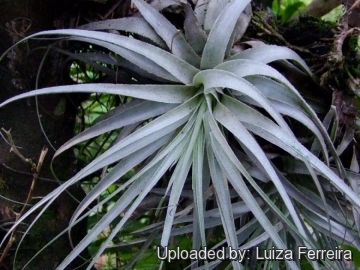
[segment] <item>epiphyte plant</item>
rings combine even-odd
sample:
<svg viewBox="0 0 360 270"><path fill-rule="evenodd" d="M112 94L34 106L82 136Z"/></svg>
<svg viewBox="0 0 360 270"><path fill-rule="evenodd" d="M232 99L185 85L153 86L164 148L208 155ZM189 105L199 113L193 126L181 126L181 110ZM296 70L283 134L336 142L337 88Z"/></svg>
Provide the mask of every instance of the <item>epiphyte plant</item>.
<svg viewBox="0 0 360 270"><path fill-rule="evenodd" d="M59 36L69 41L83 42L99 46L112 53L101 55L102 62L126 68L156 83L150 84L82 84L44 88L14 97L2 103L0 108L20 98L56 93L104 93L132 97L131 101L111 111L93 126L77 135L57 150L55 157L77 144L113 130L120 130L117 141L105 152L31 208L13 227L40 208L44 211L62 192L91 174L107 166L115 164L111 171L104 176L79 205L69 224L69 229L80 219L92 213L88 208L107 188L136 166L136 174L109 196L95 205L94 210L116 195L122 194L113 206L56 269L64 269L111 223L121 215L120 219L89 264L88 270L107 248L113 239L124 227L134 211L154 189L164 175L169 175L166 189L156 189L164 197L159 202L159 209L165 209L164 220L135 233L150 236L152 229L156 231L162 247L168 246L170 237L192 233L193 249L197 250L209 245L210 228L222 226L225 239L212 247L224 245L237 249L273 246L281 250L301 245L313 250L323 248L312 230L330 241L341 241L359 248L358 227L351 216L342 214L346 207L358 211L360 204L359 197L346 182L349 178L323 125L314 111L288 79L269 64L275 62L308 74L310 81L312 74L305 62L294 52L288 48L251 41L243 48L235 50L251 19L250 0L198 1L193 9L185 0L154 1L151 5L142 0L132 0L139 12L130 17L90 23L77 29L70 29L46 31L29 36L22 41L37 37ZM178 29L160 13L164 10L181 9L185 15L183 29ZM281 159L289 161L293 171L300 170L306 180L299 184L286 166L275 162ZM337 269L338 265L328 260L321 262L308 260L314 269ZM192 190L191 201L184 210L178 210L179 201L188 190L190 183ZM331 188L339 198L346 194L345 206L330 204L331 198L326 194ZM288 118L305 127L312 136L295 134ZM191 267L213 269L223 261L216 260L200 265L195 261ZM300 269L300 260L285 261L289 269ZM232 268L239 269L246 267L237 261L231 261ZM87 60L96 63L95 55L86 54Z"/></svg>

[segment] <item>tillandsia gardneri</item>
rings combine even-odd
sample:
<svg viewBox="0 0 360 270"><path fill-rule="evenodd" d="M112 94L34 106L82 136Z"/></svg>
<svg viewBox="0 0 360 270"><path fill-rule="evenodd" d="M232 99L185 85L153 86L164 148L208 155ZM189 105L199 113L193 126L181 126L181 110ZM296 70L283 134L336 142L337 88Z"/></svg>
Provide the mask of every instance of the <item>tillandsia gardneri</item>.
<svg viewBox="0 0 360 270"><path fill-rule="evenodd" d="M82 84L44 88L14 97L2 103L0 107L22 98L53 93L104 93L132 97L133 100L111 111L93 126L77 135L57 150L55 157L77 144L112 130L120 130L119 139L105 152L31 208L12 228L43 206L43 212L61 193L87 176L111 164L116 164L87 195L71 218L69 228L116 195L123 195L56 269L63 269L86 248L107 226L121 215L120 219L89 265L88 270L106 249L144 199L153 191L163 176L171 171L166 188L156 190L164 197L159 202L159 211L165 210L164 220L134 233L160 239L160 247L169 247L169 239L177 235L192 234L194 251L209 246L209 229L219 226L223 228L225 238L211 248L223 246L239 249L258 247L296 250L297 245L311 249L325 249L325 244L346 243L360 248L358 234L359 224L354 215L360 208L360 198L347 183L358 175L346 173L326 129L314 111L288 79L269 64L275 62L307 74L311 81L312 73L304 61L289 48L249 41L245 47L233 46L239 43L251 19L250 0L198 1L194 7L182 0L154 1L151 5L142 0L132 0L139 12L130 17L90 23L77 29L44 31L25 38L57 36L68 40L88 43L107 49L112 54L102 54L102 62L129 69L157 84ZM136 174L107 198L88 211L88 207L109 187L135 166ZM178 29L161 13L162 9L181 9L185 16L183 29ZM314 269L338 269L339 265L345 265L343 261L333 262L325 258L325 261L307 260ZM181 211L177 209L180 199L185 196L190 182L192 189L191 202ZM222 260L201 263L194 260L192 267L214 269ZM290 124L293 120L306 128L306 138L294 132ZM291 269L300 269L300 261L295 259L284 262ZM235 270L250 266L234 260L229 262ZM86 60L95 63L100 61L88 54ZM342 204L334 203L334 195Z"/></svg>

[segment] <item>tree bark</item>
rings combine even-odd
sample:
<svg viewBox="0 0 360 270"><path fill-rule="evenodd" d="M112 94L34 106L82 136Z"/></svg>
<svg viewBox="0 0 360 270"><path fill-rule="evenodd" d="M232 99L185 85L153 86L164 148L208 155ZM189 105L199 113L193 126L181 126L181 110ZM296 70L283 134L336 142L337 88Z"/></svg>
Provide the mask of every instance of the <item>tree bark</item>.
<svg viewBox="0 0 360 270"><path fill-rule="evenodd" d="M341 4L341 0L313 0L310 4L305 7L302 11L292 17L291 20L295 20L299 18L299 16L309 15L314 17L319 18L325 15Z"/></svg>
<svg viewBox="0 0 360 270"><path fill-rule="evenodd" d="M343 5L344 5L346 10L348 13L347 23L350 28L356 27L360 27L360 6L358 1L354 0L346 0L348 1L342 0Z"/></svg>

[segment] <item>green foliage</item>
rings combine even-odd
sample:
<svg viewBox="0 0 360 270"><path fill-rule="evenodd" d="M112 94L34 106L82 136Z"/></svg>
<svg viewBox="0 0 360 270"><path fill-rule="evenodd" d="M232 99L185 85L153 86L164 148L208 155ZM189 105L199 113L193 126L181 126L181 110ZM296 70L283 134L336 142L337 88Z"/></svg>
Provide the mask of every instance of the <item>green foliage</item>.
<svg viewBox="0 0 360 270"><path fill-rule="evenodd" d="M81 132L86 128L88 128L95 123L96 119L103 115L110 110L115 108L116 104L115 96L103 94L99 95L95 93L91 95L88 99L81 104L81 109L80 113L77 117L75 128L75 133L77 134ZM93 139L86 142L79 143L74 149L76 157L85 164L88 163L108 149L117 137L119 132L115 131L110 131L99 136Z"/></svg>
<svg viewBox="0 0 360 270"><path fill-rule="evenodd" d="M280 18L281 18L281 23L283 24L289 21L290 18L298 13L304 8L312 1L310 0L274 0L271 8L274 13ZM340 16L342 13L342 9L340 5L336 8L321 18L327 21L333 21L333 22L337 21Z"/></svg>
<svg viewBox="0 0 360 270"><path fill-rule="evenodd" d="M281 17L282 24L288 21L291 17L297 13L307 5L309 1L304 1L292 0L282 1L274 0L272 5L272 9L275 13L277 16Z"/></svg>
<svg viewBox="0 0 360 270"><path fill-rule="evenodd" d="M107 74L114 71L108 66L130 70L136 74L131 84L115 84L93 83L40 89L14 97L2 103L0 107L21 98L54 93L103 93L119 96L123 102L95 120L92 125L73 138L56 151L55 157L74 146L90 141L99 136L104 144L87 156L95 159L74 176L45 197L28 211L14 226L39 209L45 210L67 188L102 170L102 174L88 190L87 196L80 204L70 221L69 228L82 219L89 217L94 223L86 236L56 269L63 269L92 243L99 244L87 269L95 263L98 257L112 249L118 250L127 269L149 257L151 266L166 264L153 259L155 246L190 249L230 247L237 249L268 248L291 249L296 252L296 246L305 246L310 249L323 249L343 243L360 248L358 213L360 205L359 194L347 183L359 181L359 175L344 169L327 130L334 117L331 110L323 124L314 111L289 81L269 63L275 63L285 68L300 70L312 79L312 73L303 60L294 52L288 48L253 42L250 49L234 50L233 45L239 43L251 19L250 0L198 1L194 10L186 3L179 1L154 2L152 6L141 0L133 0L141 16L91 23L79 29L45 31L33 35L24 40L42 36L60 36L72 41L90 43L112 53L83 53L76 56L87 64L92 63ZM215 260L203 263L192 261L192 268L203 269L222 267L237 269L263 269L262 263ZM183 29L177 29L160 13L164 8L169 12L185 14ZM313 269L336 269L345 262L305 260ZM302 269L301 261L285 261L288 269ZM279 269L280 262L266 262L268 269ZM103 104L94 94L90 107L96 102ZM113 136L109 142L103 138L107 133ZM129 36L118 34L113 31L133 33ZM140 83L145 78L152 83Z"/></svg>
<svg viewBox="0 0 360 270"><path fill-rule="evenodd" d="M288 21L291 17L300 11L307 5L312 1L306 0L274 0L272 4L272 9L275 14L281 18L282 23L284 23Z"/></svg>
<svg viewBox="0 0 360 270"><path fill-rule="evenodd" d="M322 17L322 19L327 20L325 21L330 21L334 22L338 21L340 17L344 14L344 10L342 6L343 5L340 5L334 9L330 12Z"/></svg>
<svg viewBox="0 0 360 270"><path fill-rule="evenodd" d="M352 250L351 251L353 255L353 264L355 267L355 269L359 269L360 267L360 253L359 249L353 248L355 247L348 245L343 246L344 249Z"/></svg>

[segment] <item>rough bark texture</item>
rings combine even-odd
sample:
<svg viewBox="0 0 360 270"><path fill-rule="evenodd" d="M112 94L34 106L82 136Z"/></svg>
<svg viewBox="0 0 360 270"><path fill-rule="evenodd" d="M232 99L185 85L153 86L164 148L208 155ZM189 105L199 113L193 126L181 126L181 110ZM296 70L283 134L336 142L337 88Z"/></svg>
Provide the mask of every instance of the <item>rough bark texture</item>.
<svg viewBox="0 0 360 270"><path fill-rule="evenodd" d="M32 199L29 203L33 204L58 186L50 170L50 163L54 152L41 131L36 110L35 99L31 98L12 103L5 107L0 109L0 127L10 131L15 143L22 155L36 163L44 146L49 149L39 176ZM70 1L30 0L6 0L1 2L0 17L0 54L21 38L32 33L55 28L54 24L60 20L76 3ZM13 153L10 153L10 145L0 136L0 196L0 241L22 206L13 201L24 202L28 194L33 177L30 166ZM44 51L34 51L35 46L30 43L23 44L16 48L5 58L0 63L0 103L8 98L34 88L35 76ZM67 194L64 194L49 208L36 224L22 244L15 259L16 264L15 269L21 269L33 255L66 227L70 218L78 203ZM73 129L76 106L70 106L61 114L55 113L58 104L64 97L60 95L39 97L39 113L45 132L56 148L73 136ZM41 253L26 269L55 269L70 251L71 247L66 235L57 241L48 249ZM55 169L59 178L63 180L74 174L74 155L69 151L56 161ZM35 216L29 218L23 225L19 227L16 239L0 269L13 269L14 251L24 232ZM51 86L57 83L60 76L54 76L61 70L56 70L55 61L48 61L41 78L41 86ZM81 224L73 233L75 242L86 234L86 224ZM70 191L80 201L84 194L81 187L73 187ZM73 270L82 260L68 268Z"/></svg>

